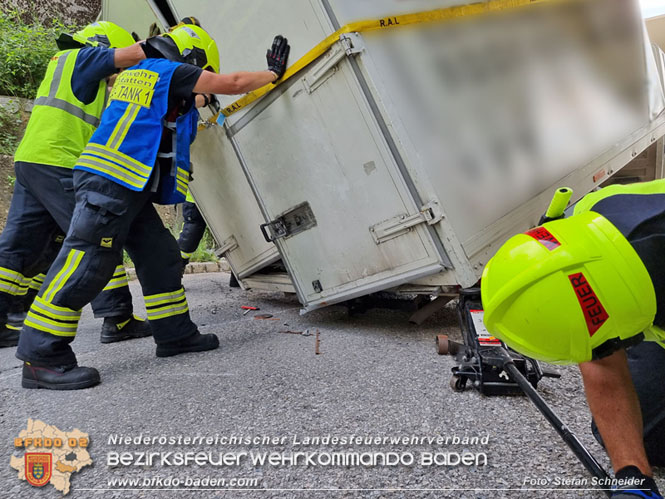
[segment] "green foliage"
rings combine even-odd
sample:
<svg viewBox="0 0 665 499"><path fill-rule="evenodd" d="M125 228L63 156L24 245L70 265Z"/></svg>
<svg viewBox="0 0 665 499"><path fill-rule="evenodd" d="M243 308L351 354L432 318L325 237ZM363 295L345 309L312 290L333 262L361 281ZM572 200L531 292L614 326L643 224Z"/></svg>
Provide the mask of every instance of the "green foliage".
<svg viewBox="0 0 665 499"><path fill-rule="evenodd" d="M192 255L190 259L191 262L215 262L219 260L214 253L214 249L216 245L213 237L208 228L207 227L197 249Z"/></svg>
<svg viewBox="0 0 665 499"><path fill-rule="evenodd" d="M214 249L216 246L215 240L207 227L197 249L192 255L189 262L217 262L218 258L214 253ZM126 268L130 268L134 267L134 264L126 251L123 250L123 264ZM173 236L177 238L177 235Z"/></svg>
<svg viewBox="0 0 665 499"><path fill-rule="evenodd" d="M127 250L123 250L123 266L126 268L133 268L134 266L133 262L126 251Z"/></svg>
<svg viewBox="0 0 665 499"><path fill-rule="evenodd" d="M22 122L19 113L15 112L0 106L0 154L13 155L18 143L18 138L21 131Z"/></svg>
<svg viewBox="0 0 665 499"><path fill-rule="evenodd" d="M55 40L62 32L74 32L76 27L68 27L57 21L52 21L48 26L36 20L34 16L15 10L6 12L0 12L0 94L28 98L34 98L39 85L44 76L47 65L51 57L58 51Z"/></svg>

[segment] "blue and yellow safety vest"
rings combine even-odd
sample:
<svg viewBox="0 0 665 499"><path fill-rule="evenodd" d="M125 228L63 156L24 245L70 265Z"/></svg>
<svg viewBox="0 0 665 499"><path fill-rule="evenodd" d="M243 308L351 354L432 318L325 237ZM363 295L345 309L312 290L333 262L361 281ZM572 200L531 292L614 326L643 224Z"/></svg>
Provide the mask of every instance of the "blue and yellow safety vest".
<svg viewBox="0 0 665 499"><path fill-rule="evenodd" d="M175 69L181 64L163 59L147 59L122 72L117 78L109 98L109 104L102 117L101 123L76 163L75 169L88 171L105 177L131 190L144 191L155 167L163 132L168 124L164 121L168 111L170 85ZM179 117L174 126L176 137L174 141L173 161L170 174L160 179L157 203L170 204L184 201L188 188L190 164L189 159L189 146L195 134L198 114L193 107L189 112Z"/></svg>

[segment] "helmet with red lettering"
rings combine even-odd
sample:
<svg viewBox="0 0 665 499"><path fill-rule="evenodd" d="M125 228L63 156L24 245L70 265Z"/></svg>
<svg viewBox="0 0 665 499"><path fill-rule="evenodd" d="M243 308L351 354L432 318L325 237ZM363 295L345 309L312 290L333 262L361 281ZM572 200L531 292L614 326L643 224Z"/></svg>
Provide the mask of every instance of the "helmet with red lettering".
<svg viewBox="0 0 665 499"><path fill-rule="evenodd" d="M640 339L640 334L651 325L656 313L656 302L654 286L644 264L628 241L611 222L597 213L587 212L572 217L547 223L524 234L516 235L504 244L484 269L481 286L485 325L490 332L516 351L537 359L559 364L580 363L608 355L622 346Z"/></svg>

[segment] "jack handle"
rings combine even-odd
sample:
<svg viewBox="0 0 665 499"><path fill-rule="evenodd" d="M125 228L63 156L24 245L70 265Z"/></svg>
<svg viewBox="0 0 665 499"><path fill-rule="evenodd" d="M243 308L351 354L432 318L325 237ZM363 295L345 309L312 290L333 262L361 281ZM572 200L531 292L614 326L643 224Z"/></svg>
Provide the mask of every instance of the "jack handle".
<svg viewBox="0 0 665 499"><path fill-rule="evenodd" d="M518 369L508 351L503 348L500 349L503 362L503 368L509 375L520 387L526 395L557 432L588 471L595 477L601 480L600 483L607 483L608 477L607 473L597 461L557 415ZM609 497L611 494L610 490L604 489L605 494Z"/></svg>

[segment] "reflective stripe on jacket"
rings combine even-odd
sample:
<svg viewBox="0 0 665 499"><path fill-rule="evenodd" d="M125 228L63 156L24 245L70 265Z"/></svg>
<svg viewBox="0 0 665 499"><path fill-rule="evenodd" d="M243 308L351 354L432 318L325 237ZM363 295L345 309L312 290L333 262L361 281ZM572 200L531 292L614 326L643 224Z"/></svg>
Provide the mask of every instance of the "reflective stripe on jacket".
<svg viewBox="0 0 665 499"><path fill-rule="evenodd" d="M98 125L104 108L106 93L106 80L100 81L96 97L92 103L86 105L76 97L72 89L72 82L77 55L80 49L57 52L48 64L45 76L40 85L28 125L25 134L18 147L14 157L15 161L36 163L68 168L73 168L79 156Z"/></svg>

